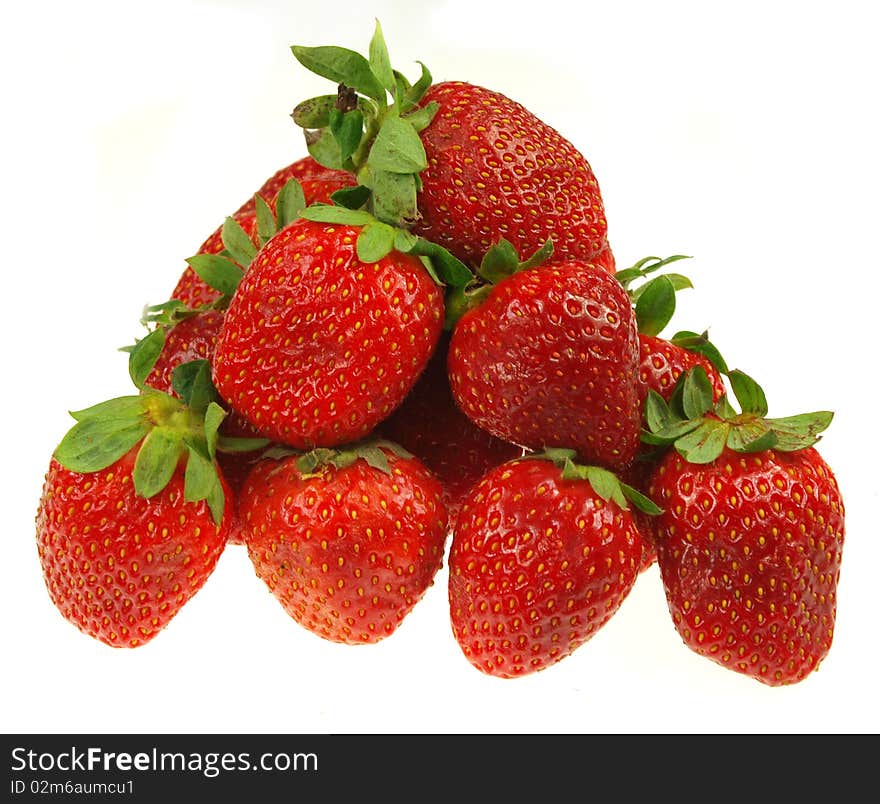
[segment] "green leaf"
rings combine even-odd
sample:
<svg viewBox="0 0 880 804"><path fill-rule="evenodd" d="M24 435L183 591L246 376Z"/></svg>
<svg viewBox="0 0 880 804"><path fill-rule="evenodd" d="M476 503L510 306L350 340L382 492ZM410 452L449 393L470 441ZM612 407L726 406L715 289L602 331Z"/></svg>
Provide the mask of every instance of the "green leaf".
<svg viewBox="0 0 880 804"><path fill-rule="evenodd" d="M372 221L364 226L356 242L357 257L364 263L374 263L386 256L393 250L395 238L395 229L387 224L376 221Z"/></svg>
<svg viewBox="0 0 880 804"><path fill-rule="evenodd" d="M302 65L314 73L337 83L342 83L384 104L386 103L386 91L380 80L374 74L368 61L357 52L344 48L332 46L306 47L300 46L292 46L293 55Z"/></svg>
<svg viewBox="0 0 880 804"><path fill-rule="evenodd" d="M337 455L337 451L329 448L316 448L299 457L296 461L297 467L303 476L312 476L319 467L332 462Z"/></svg>
<svg viewBox="0 0 880 804"><path fill-rule="evenodd" d="M150 498L165 488L175 472L182 448L182 439L180 433L162 425L153 428L145 437L135 460L133 475L135 491L142 497Z"/></svg>
<svg viewBox="0 0 880 804"><path fill-rule="evenodd" d="M633 280L640 278L644 278L663 267L683 259L690 259L690 257L685 255L674 255L667 258L661 258L654 256L645 257L630 267L616 272L615 276L628 291L629 287Z"/></svg>
<svg viewBox="0 0 880 804"><path fill-rule="evenodd" d="M386 456L382 449L377 445L371 444L364 446L357 450L357 456L366 461L369 466L389 475L391 474L391 469Z"/></svg>
<svg viewBox="0 0 880 804"><path fill-rule="evenodd" d="M473 275L466 265L441 246L425 239L420 237L409 252L415 255L426 257L430 259L437 275L445 285L455 288L463 288L472 282Z"/></svg>
<svg viewBox="0 0 880 804"><path fill-rule="evenodd" d="M664 329L671 319L676 305L674 286L668 277L662 275L651 280L642 288L635 305L635 313L639 333L649 336L656 336Z"/></svg>
<svg viewBox="0 0 880 804"><path fill-rule="evenodd" d="M305 129L322 129L329 125L329 118L331 110L336 109L338 94L314 97L299 103L294 109L291 115L295 124Z"/></svg>
<svg viewBox="0 0 880 804"><path fill-rule="evenodd" d="M686 289L692 289L693 285L690 279L683 275L675 273L668 273L664 275L672 284L675 291Z"/></svg>
<svg viewBox="0 0 880 804"><path fill-rule="evenodd" d="M222 241L225 248L239 265L246 269L256 254L257 249L253 242L237 221L229 215L223 224L221 232Z"/></svg>
<svg viewBox="0 0 880 804"><path fill-rule="evenodd" d="M244 273L241 267L230 259L216 254L198 254L186 260L200 278L211 287L226 296L233 296Z"/></svg>
<svg viewBox="0 0 880 804"><path fill-rule="evenodd" d="M659 430L648 433L643 432L641 440L647 443L657 445L666 445L671 444L684 435L690 433L702 424L700 419L688 420L677 420L673 423Z"/></svg>
<svg viewBox="0 0 880 804"><path fill-rule="evenodd" d="M820 440L820 434L827 429L833 418L833 411L818 411L786 417L767 420L770 427L776 438L775 448L781 451L794 451L814 445Z"/></svg>
<svg viewBox="0 0 880 804"><path fill-rule="evenodd" d="M380 24L377 18L373 35L369 47L369 65L374 75L389 92L394 93L398 87L391 64L389 55Z"/></svg>
<svg viewBox="0 0 880 804"><path fill-rule="evenodd" d="M675 441L675 448L689 463L704 464L712 462L720 456L726 443L731 424L713 419L706 419L700 423L698 427Z"/></svg>
<svg viewBox="0 0 880 804"><path fill-rule="evenodd" d="M427 168L427 158L420 137L411 123L397 116L389 116L383 122L370 150L367 161L371 169L396 173L417 173Z"/></svg>
<svg viewBox="0 0 880 804"><path fill-rule="evenodd" d="M150 432L152 426L144 416L137 419L125 417L104 419L100 418L88 418L77 422L66 434L54 452L55 459L68 470L85 473L99 471L113 464L130 450Z"/></svg>
<svg viewBox="0 0 880 804"><path fill-rule="evenodd" d="M417 197L417 182L414 174L404 173L396 173L380 170L372 170L370 177L370 183L372 194L372 208L377 218L391 225L401 227L407 225L418 217Z"/></svg>
<svg viewBox="0 0 880 804"><path fill-rule="evenodd" d="M128 369L130 377L135 386L140 389L144 388L148 377L152 371L159 356L164 348L166 337L166 328L162 326L155 329L143 338L136 342L129 352Z"/></svg>
<svg viewBox="0 0 880 804"><path fill-rule="evenodd" d="M713 392L711 383L705 370L700 366L695 366L686 373L682 393L682 404L686 419L697 419L713 409Z"/></svg>
<svg viewBox="0 0 880 804"><path fill-rule="evenodd" d="M742 413L753 414L757 416L765 416L768 411L768 403L763 390L755 380L739 370L734 370L727 373L735 396L740 405Z"/></svg>
<svg viewBox="0 0 880 804"><path fill-rule="evenodd" d="M343 113L335 109L330 113L330 129L339 146L340 153L339 158L345 165L360 145L363 134L363 114L357 109Z"/></svg>
<svg viewBox="0 0 880 804"><path fill-rule="evenodd" d="M730 403L729 399L726 393L725 393L714 406L714 412L720 419L729 420L737 416L737 412Z"/></svg>
<svg viewBox="0 0 880 804"><path fill-rule="evenodd" d="M726 444L732 450L743 453L758 452L772 448L776 443L777 439L764 418L749 421L732 423L727 438Z"/></svg>
<svg viewBox="0 0 880 804"><path fill-rule="evenodd" d="M304 209L301 213L300 217L314 222L355 226L363 226L376 221L375 217L366 211L349 209L342 207L323 204L314 204Z"/></svg>
<svg viewBox="0 0 880 804"><path fill-rule="evenodd" d="M330 197L333 204L354 210L360 209L369 200L371 193L370 188L363 185L355 185L357 186L343 188L332 193Z"/></svg>
<svg viewBox="0 0 880 804"><path fill-rule="evenodd" d="M199 413L205 411L209 404L215 399L217 394L211 379L211 369L209 361L203 359L199 359L180 364L173 369L171 379L173 389L192 411Z"/></svg>
<svg viewBox="0 0 880 804"><path fill-rule="evenodd" d="M298 218L306 206L306 202L301 184L295 179L291 178L285 184L277 196L276 203L277 226L279 230Z"/></svg>
<svg viewBox="0 0 880 804"><path fill-rule="evenodd" d="M343 170L344 166L339 144L328 128L322 130L314 136L307 136L306 141L308 152L319 164L330 169Z"/></svg>
<svg viewBox="0 0 880 804"><path fill-rule="evenodd" d="M417 132L421 132L430 125L439 110L439 104L434 100L422 107L419 107L410 113L405 115L403 119L411 125Z"/></svg>

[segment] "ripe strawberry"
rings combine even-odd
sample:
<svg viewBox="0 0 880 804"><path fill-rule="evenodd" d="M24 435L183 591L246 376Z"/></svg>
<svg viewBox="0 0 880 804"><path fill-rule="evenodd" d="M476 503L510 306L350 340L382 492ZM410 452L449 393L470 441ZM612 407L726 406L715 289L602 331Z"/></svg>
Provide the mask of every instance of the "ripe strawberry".
<svg viewBox="0 0 880 804"><path fill-rule="evenodd" d="M306 455L264 459L255 465L246 482L240 504L247 548L257 573L294 621L327 640L350 644L374 643L391 635L427 591L442 563L446 533L446 518L439 481L415 458L403 456L399 449L382 441L350 447L343 451L317 450Z"/></svg>
<svg viewBox="0 0 880 804"><path fill-rule="evenodd" d="M568 140L521 105L499 93L466 82L445 82L432 85L421 100L422 105L437 103L440 108L421 134L428 165L420 174L422 185L417 202L421 216L413 229L426 238L444 246L464 262L476 265L500 236L511 242L519 253L530 254L551 238L558 258L590 261L606 248L607 222L598 183L588 161Z"/></svg>
<svg viewBox="0 0 880 804"><path fill-rule="evenodd" d="M844 505L835 477L813 446L832 416L825 412L767 420L765 395L755 383L738 371L729 375L743 410L739 415L724 401L713 410L708 380L696 370L687 378L684 396L691 410L687 419L677 416L654 398L653 435L675 443L651 476L647 492L665 510L656 520L658 559L672 621L687 647L729 669L774 686L799 682L817 668L830 650L836 617L836 595L844 538Z"/></svg>
<svg viewBox="0 0 880 804"><path fill-rule="evenodd" d="M286 227L259 251L229 304L215 352L213 371L216 387L229 404L269 438L301 449L354 442L364 437L402 401L424 368L436 344L443 321L443 293L417 257L393 251L371 263L360 259L355 245L361 230L349 226L320 224L300 218Z"/></svg>
<svg viewBox="0 0 880 804"><path fill-rule="evenodd" d="M651 510L657 510L605 469L573 465L573 451L557 450L508 462L489 471L473 488L464 501L454 533L449 558L449 598L452 629L462 652L475 667L492 676L511 678L542 670L562 660L591 638L616 613L637 579L642 548L641 539L627 504L627 498Z"/></svg>
<svg viewBox="0 0 880 804"><path fill-rule="evenodd" d="M618 470L630 465L638 448L643 394L638 376L639 352L635 318L626 291L607 271L588 262L555 261L518 271L482 291L482 299L456 322L449 350L449 380L457 403L475 423L497 437L535 450L550 446L576 448L583 460Z"/></svg>
<svg viewBox="0 0 880 804"><path fill-rule="evenodd" d="M329 203L331 195L336 191L355 184L354 176L346 172L327 168L320 165L308 155L277 171L231 216L251 239L257 239L257 217L255 196L262 198L274 212L278 194L290 179L296 179L302 188L306 203ZM221 294L201 279L191 266L187 266L170 296L194 308L214 302ZM224 249L221 225L207 238L198 250L197 254L220 254Z"/></svg>
<svg viewBox="0 0 880 804"><path fill-rule="evenodd" d="M228 486L212 460L217 431L205 421L217 420L216 406L202 417L169 395L151 391L139 396L117 398L74 414L78 421L63 439L50 462L36 516L36 540L44 578L50 598L65 618L84 632L113 647L137 647L152 640L209 578L227 541L232 504Z"/></svg>
<svg viewBox="0 0 880 804"><path fill-rule="evenodd" d="M449 333L443 333L432 357L419 380L400 406L377 428L383 437L399 444L420 459L440 479L443 489L443 498L452 531L463 498L473 484L491 468L523 454L520 447L494 437L474 424L458 407L453 398L446 369L449 339Z"/></svg>

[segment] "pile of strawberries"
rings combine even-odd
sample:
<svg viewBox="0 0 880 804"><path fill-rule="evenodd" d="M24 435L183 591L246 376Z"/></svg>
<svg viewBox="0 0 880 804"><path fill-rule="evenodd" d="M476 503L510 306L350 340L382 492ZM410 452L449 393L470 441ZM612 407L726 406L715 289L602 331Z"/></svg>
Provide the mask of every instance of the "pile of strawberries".
<svg viewBox="0 0 880 804"><path fill-rule="evenodd" d="M620 271L614 263L599 186L587 159L555 130L500 93L464 82L435 83L425 67L414 84L392 68L378 23L366 57L340 47L292 47L300 64L335 83L333 93L299 103L291 116L304 131L309 154L278 171L204 242L165 303L145 308L146 335L129 349L129 371L136 392L83 409L50 460L37 515L37 547L49 595L62 614L84 632L113 647L137 647L153 639L208 579L227 544L243 544L257 574L295 622L326 639L349 644L374 643L391 635L432 585L447 555L450 629L467 660L484 673L508 679L544 669L574 653L614 616L643 572L658 564L673 624L687 647L723 666L773 686L799 682L820 665L833 641L845 511L834 475L814 447L832 417L827 411L770 419L764 392L746 373L730 369L705 334L686 331L661 339L688 278L666 269L684 257L649 258Z"/></svg>

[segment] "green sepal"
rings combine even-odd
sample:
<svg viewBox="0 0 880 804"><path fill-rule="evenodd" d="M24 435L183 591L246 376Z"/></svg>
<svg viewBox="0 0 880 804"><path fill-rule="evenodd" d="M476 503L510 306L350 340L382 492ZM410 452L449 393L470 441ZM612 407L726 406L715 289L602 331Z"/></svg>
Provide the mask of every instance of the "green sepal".
<svg viewBox="0 0 880 804"><path fill-rule="evenodd" d="M132 475L136 494L149 499L166 487L175 471L183 448L183 440L180 433L166 426L155 426L145 436L137 454Z"/></svg>
<svg viewBox="0 0 880 804"><path fill-rule="evenodd" d="M226 410L220 406L217 402L213 401L208 404L205 411L204 418L204 433L205 441L209 457L213 461L216 455L217 446L219 437L219 428L227 414Z"/></svg>
<svg viewBox="0 0 880 804"><path fill-rule="evenodd" d="M371 192L370 188L360 184L355 186L343 188L332 193L330 197L334 205L340 206L352 210L357 210L363 207L370 198Z"/></svg>
<svg viewBox="0 0 880 804"><path fill-rule="evenodd" d="M248 267L256 253L257 249L253 242L237 221L229 215L225 220L221 230L221 235L224 246L234 260L244 268Z"/></svg>
<svg viewBox="0 0 880 804"><path fill-rule="evenodd" d="M739 421L736 426L731 426L727 438L726 445L732 450L743 453L760 452L772 448L776 445L777 438L767 420L756 418L751 420Z"/></svg>
<svg viewBox="0 0 880 804"><path fill-rule="evenodd" d="M630 267L616 272L615 277L628 291L631 283L636 279L641 278L645 278L652 273L666 266L683 259L691 259L691 257L686 255L675 255L665 258L661 258L654 256L645 257ZM690 286L689 280L683 278L688 282L688 286Z"/></svg>
<svg viewBox="0 0 880 804"><path fill-rule="evenodd" d="M417 105L430 87L433 81L431 73L424 63L419 61L421 72L419 79L413 84L406 89L403 102L401 105L401 111L406 112L410 108Z"/></svg>
<svg viewBox="0 0 880 804"><path fill-rule="evenodd" d="M215 462L212 458L204 454L200 448L194 444L188 442L187 447L188 455L184 475L184 498L186 502L196 503L202 500L206 501L216 524L221 523L225 507L225 495Z"/></svg>
<svg viewBox="0 0 880 804"><path fill-rule="evenodd" d="M396 443L383 439L370 439L340 448L316 448L297 457L297 467L305 478L316 476L322 466L330 465L337 469L344 469L362 458L369 466L390 475L391 469L383 448L402 458L413 458L412 454Z"/></svg>
<svg viewBox="0 0 880 804"><path fill-rule="evenodd" d="M695 429L679 438L674 443L675 448L688 462L696 464L704 464L712 462L720 456L726 444L730 428L730 423L708 418L703 420Z"/></svg>
<svg viewBox="0 0 880 804"><path fill-rule="evenodd" d="M491 283L495 284L520 271L526 270L539 266L552 256L554 249L553 243L550 238L538 249L523 262L514 247L506 238L501 238L498 242L493 244L484 255L477 272L479 276Z"/></svg>
<svg viewBox="0 0 880 804"><path fill-rule="evenodd" d="M225 296L233 296L243 275L242 269L237 262L218 254L198 254L185 260L203 281L215 290Z"/></svg>
<svg viewBox="0 0 880 804"><path fill-rule="evenodd" d="M363 210L325 204L314 204L302 210L300 217L313 222L354 226L364 226L377 220L372 214Z"/></svg>
<svg viewBox="0 0 880 804"><path fill-rule="evenodd" d="M649 336L657 336L667 325L673 316L676 305L676 289L668 276L662 275L651 279L641 288L635 303L634 309L639 333Z"/></svg>
<svg viewBox="0 0 880 804"><path fill-rule="evenodd" d="M757 382L738 369L730 371L727 375L736 398L740 406L742 413L764 416L768 413L768 403L763 390Z"/></svg>
<svg viewBox="0 0 880 804"><path fill-rule="evenodd" d="M392 68L388 51L379 20L376 18L374 33L369 46L369 66L373 74L387 91L393 94L397 88L397 82Z"/></svg>
<svg viewBox="0 0 880 804"><path fill-rule="evenodd" d="M136 341L133 347L129 347L128 369L129 375L134 385L139 389L144 389L148 377L152 371L158 358L164 347L166 339L166 327L160 326L153 330L143 338Z"/></svg>
<svg viewBox="0 0 880 804"><path fill-rule="evenodd" d="M573 451L569 450L545 449L542 453L538 453L531 457L548 459L561 468L562 480L587 481L597 495L604 500L613 502L623 510L630 510L630 502L639 510L651 515L658 515L663 511L649 498L631 486L621 481L615 473L602 467L591 465L580 465L575 462Z"/></svg>
<svg viewBox="0 0 880 804"><path fill-rule="evenodd" d="M464 288L472 282L474 277L469 268L443 247L419 236L408 253L415 255L426 257L431 260L436 275L442 283L453 288Z"/></svg>
<svg viewBox="0 0 880 804"><path fill-rule="evenodd" d="M398 116L390 115L382 123L370 149L367 162L371 169L396 173L417 173L427 168L427 156L418 133L410 122Z"/></svg>
<svg viewBox="0 0 880 804"><path fill-rule="evenodd" d="M418 216L417 197L417 178L415 174L407 173L397 173L380 170L372 170L368 173L371 192L371 202L374 214L379 220L397 227L408 226Z"/></svg>
<svg viewBox="0 0 880 804"><path fill-rule="evenodd" d="M217 392L213 385L211 377L211 369L209 361L200 359L178 364L173 370L171 376L172 388L190 409L197 413L203 413L211 402L217 398Z"/></svg>
<svg viewBox="0 0 880 804"><path fill-rule="evenodd" d="M417 132L421 132L430 125L439 110L439 103L432 101L424 106L417 108L403 117Z"/></svg>
<svg viewBox="0 0 880 804"><path fill-rule="evenodd" d="M296 125L309 130L328 128L330 119L330 112L337 108L337 94L314 97L301 102L292 110L291 117Z"/></svg>
<svg viewBox="0 0 880 804"><path fill-rule="evenodd" d="M391 226L374 219L363 227L356 241L356 250L358 258L365 263L374 263L385 257L394 249L395 239L395 229Z"/></svg>
<svg viewBox="0 0 880 804"><path fill-rule="evenodd" d="M722 374L727 374L729 370L726 362L718 349L708 338L708 331L700 334L690 331L683 330L676 333L670 340L672 344L706 357L715 368Z"/></svg>
<svg viewBox="0 0 880 804"><path fill-rule="evenodd" d="M360 145L363 134L364 120L362 112L356 108L344 113L334 108L330 113L329 128L339 147L339 159L343 166L347 165L349 160Z"/></svg>
<svg viewBox="0 0 880 804"><path fill-rule="evenodd" d="M685 374L683 384L681 401L684 414L686 419L697 419L713 409L713 392L712 385L705 370L702 366L695 366Z"/></svg>
<svg viewBox="0 0 880 804"><path fill-rule="evenodd" d="M279 232L286 226L296 220L306 207L306 198L301 184L295 179L288 179L284 184L275 200L275 208L276 226Z"/></svg>
<svg viewBox="0 0 880 804"><path fill-rule="evenodd" d="M146 396L138 394L118 397L103 401L84 409L68 412L75 421L82 421L99 418L134 421L139 419L147 414Z"/></svg>
<svg viewBox="0 0 880 804"><path fill-rule="evenodd" d="M812 446L820 440L820 434L830 426L834 414L830 411L818 411L786 417L767 420L776 439L774 448L781 451L795 451Z"/></svg>
<svg viewBox="0 0 880 804"><path fill-rule="evenodd" d="M153 427L147 417L143 398L137 397L141 406L141 414L136 417L126 415L113 418L83 418L71 427L60 442L54 453L55 459L68 470L83 473L95 472L106 468L121 458L139 443Z"/></svg>
<svg viewBox="0 0 880 804"><path fill-rule="evenodd" d="M191 308L184 302L178 299L170 299L159 304L151 305L146 305L143 309L140 321L144 326L159 325L172 326L177 323L200 312L198 308ZM133 347L125 347L122 351L131 351Z"/></svg>
<svg viewBox="0 0 880 804"><path fill-rule="evenodd" d="M294 56L302 65L312 72L337 83L342 83L383 104L386 104L386 91L382 83L375 75L368 60L356 52L348 49L334 46L305 47L293 45L291 49Z"/></svg>
<svg viewBox="0 0 880 804"><path fill-rule="evenodd" d="M345 170L341 156L341 152L339 144L327 127L317 132L307 132L306 143L309 154L322 166L336 170Z"/></svg>
<svg viewBox="0 0 880 804"><path fill-rule="evenodd" d="M680 421L673 413L666 401L661 395L652 389L648 389L645 401L645 408L644 410L645 420L651 432L656 432L664 430Z"/></svg>
<svg viewBox="0 0 880 804"><path fill-rule="evenodd" d="M269 241L277 232L277 224L274 213L266 201L258 194L254 196L256 221L256 229L258 241L262 246Z"/></svg>
<svg viewBox="0 0 880 804"><path fill-rule="evenodd" d="M270 439L257 437L249 437L227 436L220 434L217 439L216 444L216 451L226 453L240 453L256 451L267 447L272 443Z"/></svg>

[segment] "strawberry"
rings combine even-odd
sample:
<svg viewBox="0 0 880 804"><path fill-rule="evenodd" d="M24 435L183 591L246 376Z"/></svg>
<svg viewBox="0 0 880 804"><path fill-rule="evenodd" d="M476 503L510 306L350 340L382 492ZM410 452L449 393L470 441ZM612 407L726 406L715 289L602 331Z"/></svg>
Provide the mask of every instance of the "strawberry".
<svg viewBox="0 0 880 804"><path fill-rule="evenodd" d="M705 371L711 382L714 401L718 401L726 392L722 374L708 358L693 350L693 346L707 343L705 335L701 336L688 332L682 332L674 336L671 340L639 333L640 358L639 377L646 388L652 389L669 401L679 378L698 365ZM692 344L688 348L684 343Z"/></svg>
<svg viewBox="0 0 880 804"><path fill-rule="evenodd" d="M491 468L523 454L520 447L494 437L474 424L456 405L450 388L446 369L449 339L449 332L444 332L427 367L412 390L390 417L379 425L378 432L415 455L438 477L443 487L443 498L452 531L462 499L476 481Z"/></svg>
<svg viewBox="0 0 880 804"><path fill-rule="evenodd" d="M466 496L453 535L449 558L449 600L452 631L465 656L478 669L492 676L511 678L539 671L559 662L595 635L615 614L632 589L638 576L642 545L627 500L656 512L656 507L605 469L575 465L572 450L550 450L503 464L489 471Z"/></svg>
<svg viewBox="0 0 880 804"><path fill-rule="evenodd" d="M257 215L255 198L259 197L274 211L279 193L289 180L296 179L302 189L306 203L330 202L332 193L356 183L348 172L329 169L320 165L308 155L277 171L231 216L252 240L257 236ZM221 294L200 278L191 265L187 266L170 296L193 308L214 302ZM222 236L222 225L207 238L198 250L196 254L220 254L225 248Z"/></svg>
<svg viewBox="0 0 880 804"><path fill-rule="evenodd" d="M414 224L414 231L446 247L462 261L476 265L499 236L511 242L519 253L532 253L550 238L560 259L590 260L606 248L607 226L602 198L593 170L583 155L564 137L517 102L497 92L465 82L455 81L433 84L421 100L422 105L436 103L439 109L421 135L429 165L420 175L422 185L417 202L422 217Z"/></svg>
<svg viewBox="0 0 880 804"><path fill-rule="evenodd" d="M217 343L213 366L214 382L222 397L267 437L300 449L342 444L363 438L403 400L430 358L442 327L444 312L443 293L417 257L394 250L377 259L362 259L356 246L361 230L349 226L317 223L300 218L286 227L261 248L230 302Z"/></svg>
<svg viewBox="0 0 880 804"><path fill-rule="evenodd" d="M684 411L669 407L656 394L648 401L652 440L674 444L651 475L647 492L665 510L656 520L658 559L669 609L677 631L688 648L728 669L773 686L798 683L819 667L831 648L836 616L836 595L844 538L844 505L836 479L814 446L832 414L824 412L768 420L766 398L755 382L737 370L728 375L742 411L737 413L725 398L713 406L709 381L699 368L686 375L682 396Z"/></svg>
<svg viewBox="0 0 880 804"><path fill-rule="evenodd" d="M495 260L484 260L480 270L486 279L503 278L476 290L463 307L470 305L455 324L450 343L448 366L451 386L457 404L476 424L497 437L536 451L548 446L576 448L582 460L620 470L630 465L638 448L643 394L638 375L639 354L636 323L627 293L616 279L601 267L575 260L553 261L534 267L535 257L523 264L504 267Z"/></svg>
<svg viewBox="0 0 880 804"><path fill-rule="evenodd" d="M214 462L218 424L224 412L213 402L200 411L167 394L150 390L138 395L114 399L73 414L77 421L55 450L46 475L36 517L36 535L39 557L49 597L65 618L89 635L113 647L137 647L151 641L175 616L211 575L228 538L232 504L228 485Z"/></svg>
<svg viewBox="0 0 880 804"><path fill-rule="evenodd" d="M340 451L321 449L299 456L289 454L266 458L255 465L245 484L240 506L248 552L257 574L293 619L310 631L328 640L348 644L376 643L392 634L427 591L442 563L446 533L446 519L440 484L422 463L385 441L351 445Z"/></svg>

